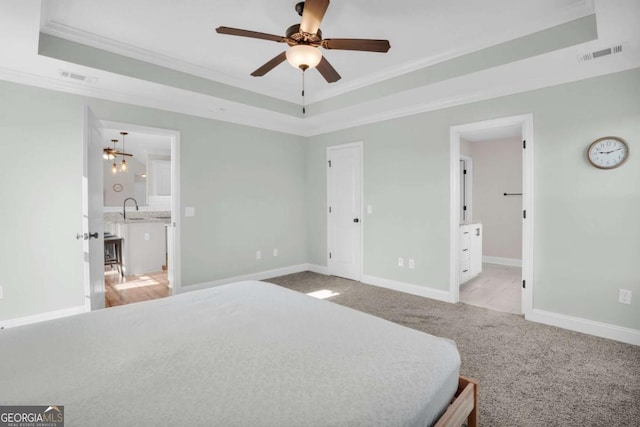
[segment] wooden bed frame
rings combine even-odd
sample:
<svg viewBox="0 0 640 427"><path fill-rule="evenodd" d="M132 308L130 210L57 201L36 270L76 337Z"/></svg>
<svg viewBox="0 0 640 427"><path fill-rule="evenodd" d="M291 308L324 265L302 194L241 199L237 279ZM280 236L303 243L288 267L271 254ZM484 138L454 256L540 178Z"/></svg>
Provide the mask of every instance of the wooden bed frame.
<svg viewBox="0 0 640 427"><path fill-rule="evenodd" d="M468 427L478 427L478 382L472 379L460 376L457 390L447 410L440 418L433 427L460 427L466 420Z"/></svg>

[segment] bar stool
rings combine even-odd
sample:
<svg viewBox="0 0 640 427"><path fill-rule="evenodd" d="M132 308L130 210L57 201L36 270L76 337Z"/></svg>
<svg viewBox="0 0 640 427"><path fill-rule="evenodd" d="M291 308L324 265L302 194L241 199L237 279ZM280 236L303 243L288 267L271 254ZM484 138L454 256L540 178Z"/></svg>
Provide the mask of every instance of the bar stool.
<svg viewBox="0 0 640 427"><path fill-rule="evenodd" d="M105 266L109 265L110 266L116 265L119 273L124 277L122 265L122 244L123 238L116 236L104 236L104 253L105 259L104 264Z"/></svg>

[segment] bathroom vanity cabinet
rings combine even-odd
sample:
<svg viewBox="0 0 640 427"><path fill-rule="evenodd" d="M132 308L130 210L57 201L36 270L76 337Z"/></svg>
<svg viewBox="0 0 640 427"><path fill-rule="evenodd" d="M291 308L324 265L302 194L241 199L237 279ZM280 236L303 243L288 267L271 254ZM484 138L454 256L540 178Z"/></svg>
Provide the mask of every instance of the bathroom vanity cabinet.
<svg viewBox="0 0 640 427"><path fill-rule="evenodd" d="M477 223L465 224L460 226L460 284L464 283L480 274L482 271L482 224Z"/></svg>

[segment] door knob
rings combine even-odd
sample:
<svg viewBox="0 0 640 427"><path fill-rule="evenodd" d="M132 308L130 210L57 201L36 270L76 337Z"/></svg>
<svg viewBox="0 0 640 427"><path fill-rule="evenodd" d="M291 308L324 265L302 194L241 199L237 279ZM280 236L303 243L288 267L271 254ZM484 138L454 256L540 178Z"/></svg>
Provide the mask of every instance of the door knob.
<svg viewBox="0 0 640 427"><path fill-rule="evenodd" d="M84 240L88 240L91 238L95 238L97 239L99 235L98 232L93 232L95 233L82 233L84 234L77 233L76 238L78 240L82 239Z"/></svg>
<svg viewBox="0 0 640 427"><path fill-rule="evenodd" d="M353 221L354 223L358 223L359 221L358 217L357 219L356 217Z"/></svg>

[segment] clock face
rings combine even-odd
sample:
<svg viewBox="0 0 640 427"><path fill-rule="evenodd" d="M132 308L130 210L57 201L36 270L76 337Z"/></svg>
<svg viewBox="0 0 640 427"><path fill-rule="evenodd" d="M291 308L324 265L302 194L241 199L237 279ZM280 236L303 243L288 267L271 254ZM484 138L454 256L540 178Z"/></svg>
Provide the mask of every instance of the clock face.
<svg viewBox="0 0 640 427"><path fill-rule="evenodd" d="M592 165L601 169L613 169L623 164L629 156L629 150L627 144L623 139L616 137L604 137L596 140L591 144L588 150L588 158Z"/></svg>

